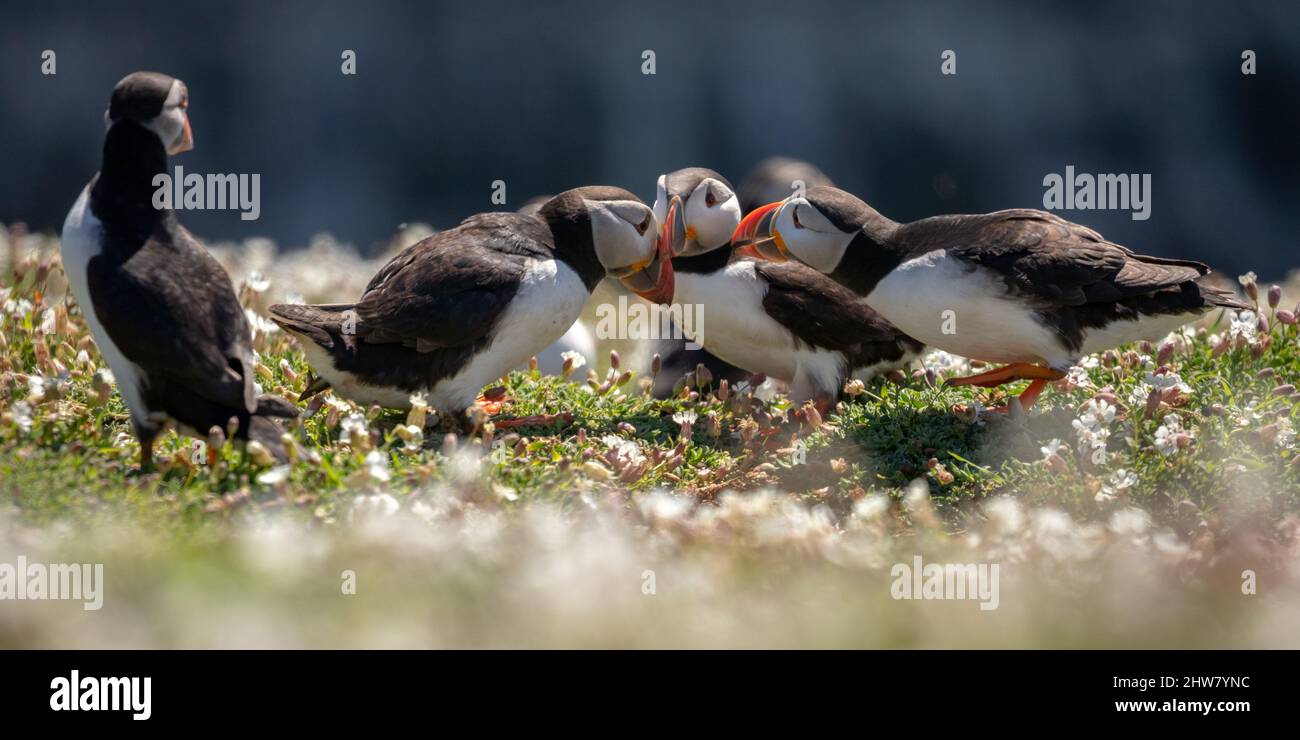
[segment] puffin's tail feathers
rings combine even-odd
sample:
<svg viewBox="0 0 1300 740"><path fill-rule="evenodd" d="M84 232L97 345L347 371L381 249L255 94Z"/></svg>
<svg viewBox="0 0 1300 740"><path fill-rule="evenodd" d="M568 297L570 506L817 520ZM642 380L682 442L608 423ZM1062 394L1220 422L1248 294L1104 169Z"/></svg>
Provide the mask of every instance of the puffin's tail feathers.
<svg viewBox="0 0 1300 740"><path fill-rule="evenodd" d="M315 305L293 304L276 304L269 308L270 317L285 330L304 336L326 349L333 349L336 336L346 332L346 325L350 321L355 325L356 317L353 304L329 304Z"/></svg>
<svg viewBox="0 0 1300 740"><path fill-rule="evenodd" d="M1255 306L1239 297L1233 290L1215 285L1204 279L1200 279L1195 282L1200 290L1202 298L1208 306L1215 308L1226 308L1234 310L1256 310Z"/></svg>

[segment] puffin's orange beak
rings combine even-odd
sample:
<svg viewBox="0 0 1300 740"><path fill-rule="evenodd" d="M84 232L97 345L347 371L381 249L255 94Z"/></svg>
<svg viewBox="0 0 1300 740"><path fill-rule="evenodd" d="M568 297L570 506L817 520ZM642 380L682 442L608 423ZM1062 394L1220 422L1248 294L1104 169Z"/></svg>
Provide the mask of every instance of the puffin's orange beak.
<svg viewBox="0 0 1300 740"><path fill-rule="evenodd" d="M633 265L619 270L610 271L611 275L617 278L634 293L651 302L666 305L671 304L675 291L675 280L671 261L673 256L671 236L661 230L654 256L644 264Z"/></svg>
<svg viewBox="0 0 1300 740"><path fill-rule="evenodd" d="M774 226L775 218L785 201L778 201L759 207L744 217L733 233L731 243L736 254L743 256L777 262L787 261L789 257Z"/></svg>

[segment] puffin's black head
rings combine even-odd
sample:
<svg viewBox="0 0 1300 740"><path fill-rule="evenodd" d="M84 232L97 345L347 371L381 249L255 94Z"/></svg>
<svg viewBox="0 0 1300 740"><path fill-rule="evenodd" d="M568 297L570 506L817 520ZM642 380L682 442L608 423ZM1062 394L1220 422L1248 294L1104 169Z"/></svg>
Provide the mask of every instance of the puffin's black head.
<svg viewBox="0 0 1300 740"><path fill-rule="evenodd" d="M746 215L733 234L732 243L741 254L777 262L795 258L824 273L834 273L841 263L851 243L858 239L865 244L879 245L877 238L863 238L867 231L892 226L891 222L855 196L831 186L817 186L808 189L804 195L796 195L758 208Z"/></svg>
<svg viewBox="0 0 1300 740"><path fill-rule="evenodd" d="M673 256L687 257L705 253L728 244L732 233L740 221L741 213L738 200L729 182L717 172L706 168L690 167L659 176L654 212L661 226L661 240L665 241Z"/></svg>
<svg viewBox="0 0 1300 740"><path fill-rule="evenodd" d="M188 90L181 80L156 72L139 71L128 75L118 82L113 91L105 118L110 128L123 121L132 121L157 135L168 154L176 154L193 149L193 137L187 114Z"/></svg>
<svg viewBox="0 0 1300 740"><path fill-rule="evenodd" d="M796 191L804 192L813 187L833 184L832 180L816 166L808 162L791 158L778 156L767 158L760 162L741 184L738 190L741 207L744 212L752 211L767 203L783 199Z"/></svg>
<svg viewBox="0 0 1300 740"><path fill-rule="evenodd" d="M662 242L653 211L629 191L609 186L586 186L560 193L541 207L537 215L549 224L556 239L557 252L569 246L569 242L590 244L590 251L608 276L617 278L633 291L652 302L671 302L674 286L670 252Z"/></svg>

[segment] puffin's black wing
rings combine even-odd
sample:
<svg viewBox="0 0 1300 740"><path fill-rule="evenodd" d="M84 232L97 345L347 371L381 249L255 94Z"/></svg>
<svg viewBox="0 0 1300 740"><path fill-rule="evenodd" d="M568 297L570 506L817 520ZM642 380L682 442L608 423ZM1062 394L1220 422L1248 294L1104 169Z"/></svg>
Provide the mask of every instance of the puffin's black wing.
<svg viewBox="0 0 1300 740"><path fill-rule="evenodd" d="M985 267L1002 276L1009 286L1053 304L1073 306L1119 300L1176 287L1208 274L1209 267L1199 262L1138 255L1119 245L1110 243L1095 231L1040 210L1014 209L979 215L943 216L921 220L904 226L897 235L912 256L941 248L969 263Z"/></svg>
<svg viewBox="0 0 1300 740"><path fill-rule="evenodd" d="M422 352L468 345L484 339L517 293L529 261L553 257L550 229L537 217L508 213L491 213L471 217L456 228L433 235L403 251L376 274L355 309L358 319L356 329L357 338L372 344L399 343Z"/></svg>
<svg viewBox="0 0 1300 740"><path fill-rule="evenodd" d="M883 318L850 290L814 269L794 261L779 263L756 260L755 271L769 285L762 302L765 311L802 341L821 348L845 352L854 357L861 355L867 363L897 359L902 356L900 341L911 342L916 350L920 345Z"/></svg>
<svg viewBox="0 0 1300 740"><path fill-rule="evenodd" d="M87 266L87 279L96 315L115 346L144 373L153 391L173 398L188 392L228 410L252 413L257 410L252 368L247 365L252 355L249 327L226 272L192 235L176 222L164 220L135 252L118 266L105 257L94 257Z"/></svg>

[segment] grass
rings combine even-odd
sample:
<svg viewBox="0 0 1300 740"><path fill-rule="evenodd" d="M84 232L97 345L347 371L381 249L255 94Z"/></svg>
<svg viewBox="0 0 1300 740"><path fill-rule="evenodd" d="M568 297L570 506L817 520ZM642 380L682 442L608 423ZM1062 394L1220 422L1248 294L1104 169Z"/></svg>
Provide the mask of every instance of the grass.
<svg viewBox="0 0 1300 740"><path fill-rule="evenodd" d="M318 396L286 430L295 455L291 465L276 467L255 450L224 443L210 465L191 439L168 432L156 447L160 469L141 474L127 414L75 307L62 300L66 284L49 239L10 233L0 323L0 491L7 502L0 551L32 551L128 564L123 613L83 638L93 645L259 645L261 638L208 632L193 603L215 608L239 588L274 644L581 645L896 645L1007 644L996 628L973 625L966 641L932 625L910 626L914 608L882 597L887 564L921 550L929 556L1025 563L1025 574L1007 587L1038 603L1033 608L1004 597L1001 613L1035 645L1261 645L1287 641L1268 614L1244 610L1236 600L1239 567L1278 568L1282 583L1296 577L1300 476L1296 447L1300 335L1291 315L1262 301L1263 328L1256 318L1213 316L1152 346L1123 347L1094 358L1046 393L1030 415L984 413L1004 392L944 387L942 378L969 371L965 362L938 353L922 368L848 389L844 401L820 423L779 395L691 378L668 400L650 397L648 358L591 358L568 379L522 369L505 378L506 416L568 412L572 419L545 426L445 436L434 420ZM265 391L296 399L309 370L292 340L257 321L258 380ZM303 553L318 550L334 575L347 563L384 572L367 611L337 605L337 579L302 578ZM1117 617L1107 592L1186 605L1203 631L1165 619ZM62 644L80 639L32 614L24 629L0 626L0 644ZM693 583L698 601L677 590L651 607L637 597L607 597L653 569L661 583ZM124 614L167 614L157 632L141 633ZM703 614L741 632L703 635L690 626ZM240 297L256 317L272 299L244 283ZM1194 579L1168 594L1160 569ZM973 619L947 603L926 614ZM1295 610L1294 597L1277 595L1276 609ZM781 633L779 615L795 620L792 633ZM541 625L524 624L519 611L538 614ZM285 541L263 551L268 530ZM1112 574L1119 561L1135 573Z"/></svg>

